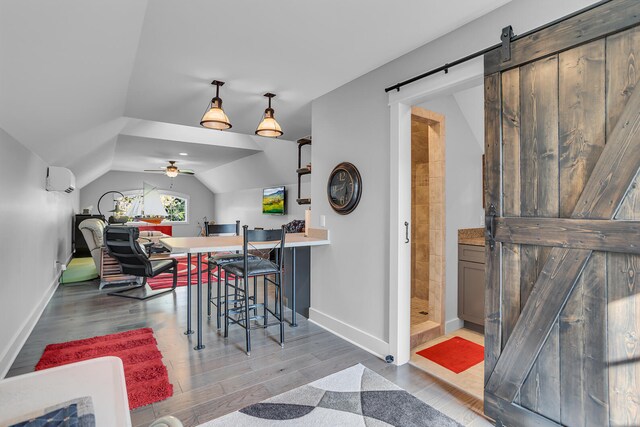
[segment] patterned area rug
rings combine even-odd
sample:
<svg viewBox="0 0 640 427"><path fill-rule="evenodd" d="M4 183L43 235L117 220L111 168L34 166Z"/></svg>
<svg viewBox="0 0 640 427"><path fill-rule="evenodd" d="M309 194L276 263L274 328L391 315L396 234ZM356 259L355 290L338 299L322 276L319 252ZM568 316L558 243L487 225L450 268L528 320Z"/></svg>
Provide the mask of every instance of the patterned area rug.
<svg viewBox="0 0 640 427"><path fill-rule="evenodd" d="M127 391L130 409L132 409L163 400L173 395L173 385L169 382L167 369L162 360L162 356L151 328L144 328L113 334L56 344L47 345L42 356L35 369L40 370L84 360L105 356L117 356L123 361Z"/></svg>
<svg viewBox="0 0 640 427"><path fill-rule="evenodd" d="M400 426L462 427L460 424L420 400L374 372L360 364L306 385L203 424L199 427L240 426L302 426L309 427L332 426L358 426L367 427Z"/></svg>
<svg viewBox="0 0 640 427"><path fill-rule="evenodd" d="M166 289L172 287L173 276L172 273L164 273L152 278L147 279L147 283L152 290ZM185 257L178 258L178 277L177 286L179 287L187 285L187 280L188 276L187 271L187 258ZM201 258L202 262L202 278L203 286L206 286L207 280L207 271L208 265L206 259L206 254ZM197 282L197 260L195 256L192 259L192 268L191 272L192 280L192 286L195 286ZM216 274L213 274L212 280L214 283L217 279Z"/></svg>

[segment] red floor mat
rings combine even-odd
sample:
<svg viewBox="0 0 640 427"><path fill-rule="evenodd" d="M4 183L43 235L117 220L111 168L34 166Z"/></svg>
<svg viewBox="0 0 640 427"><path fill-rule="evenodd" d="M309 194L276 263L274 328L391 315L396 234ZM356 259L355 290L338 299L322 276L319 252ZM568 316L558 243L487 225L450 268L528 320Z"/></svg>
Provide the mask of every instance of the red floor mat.
<svg viewBox="0 0 640 427"><path fill-rule="evenodd" d="M484 347L460 337L454 337L441 343L417 352L417 354L430 360L456 373L460 373L481 362L484 360Z"/></svg>
<svg viewBox="0 0 640 427"><path fill-rule="evenodd" d="M168 374L151 328L144 328L125 332L56 344L51 344L46 347L40 360L35 369L39 370L104 356L113 356L120 357L124 366L126 385L130 409L133 409L163 400L173 395L173 387L168 378Z"/></svg>

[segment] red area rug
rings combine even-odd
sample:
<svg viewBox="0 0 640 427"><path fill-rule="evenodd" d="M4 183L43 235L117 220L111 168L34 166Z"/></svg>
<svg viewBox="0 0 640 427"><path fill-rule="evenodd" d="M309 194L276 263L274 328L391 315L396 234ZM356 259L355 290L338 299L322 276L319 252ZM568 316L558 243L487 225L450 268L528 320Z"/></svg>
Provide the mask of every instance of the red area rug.
<svg viewBox="0 0 640 427"><path fill-rule="evenodd" d="M163 273L153 278L149 278L147 282L150 288L154 290L171 288L173 279L173 275L170 273ZM187 286L187 257L182 258L178 258L178 281L177 286ZM204 286L207 282L207 266L206 255L201 257L202 267L202 282ZM197 261L195 255L192 258L192 286L197 284ZM214 269L212 279L212 283L217 280L217 274Z"/></svg>
<svg viewBox="0 0 640 427"><path fill-rule="evenodd" d="M484 347L480 345L460 337L454 337L441 343L417 352L417 354L426 358L456 373L460 373L481 362L484 360Z"/></svg>
<svg viewBox="0 0 640 427"><path fill-rule="evenodd" d="M123 362L130 410L163 400L173 395L173 386L169 381L166 367L162 361L162 355L158 348L151 328L144 328L125 332L56 344L47 345L41 358L36 366L36 370L40 370L89 359L105 356L118 356Z"/></svg>

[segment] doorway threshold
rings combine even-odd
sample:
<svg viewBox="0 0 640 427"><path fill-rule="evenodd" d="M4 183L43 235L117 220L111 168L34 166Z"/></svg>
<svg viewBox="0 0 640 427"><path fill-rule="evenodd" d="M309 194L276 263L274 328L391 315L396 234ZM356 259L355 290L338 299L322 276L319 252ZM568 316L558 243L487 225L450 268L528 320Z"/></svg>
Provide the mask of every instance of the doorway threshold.
<svg viewBox="0 0 640 427"><path fill-rule="evenodd" d="M429 320L418 324L412 325L410 331L411 331L410 344L412 351L417 347L422 345L436 338L442 334L440 324Z"/></svg>
<svg viewBox="0 0 640 427"><path fill-rule="evenodd" d="M461 337L480 345L484 345L484 336L476 332L466 329L460 329L449 334L438 337L430 341L411 350L410 364L449 384L458 389L478 399L483 400L484 396L484 363L479 363L460 373L456 373L422 356L417 354L417 352L445 341L455 336Z"/></svg>

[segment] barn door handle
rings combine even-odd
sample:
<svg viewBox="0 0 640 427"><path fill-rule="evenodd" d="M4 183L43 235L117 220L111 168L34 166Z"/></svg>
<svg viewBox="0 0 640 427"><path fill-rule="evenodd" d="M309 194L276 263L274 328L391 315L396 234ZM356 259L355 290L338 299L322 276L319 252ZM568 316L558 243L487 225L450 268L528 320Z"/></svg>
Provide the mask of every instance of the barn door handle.
<svg viewBox="0 0 640 427"><path fill-rule="evenodd" d="M495 247L495 221L497 213L495 206L491 204L487 215L485 218L485 224L486 228L485 233L487 241L488 241L490 250L493 250Z"/></svg>
<svg viewBox="0 0 640 427"><path fill-rule="evenodd" d="M410 242L409 235L409 224L406 220L404 223L405 229L405 243L409 243Z"/></svg>

